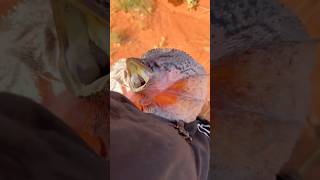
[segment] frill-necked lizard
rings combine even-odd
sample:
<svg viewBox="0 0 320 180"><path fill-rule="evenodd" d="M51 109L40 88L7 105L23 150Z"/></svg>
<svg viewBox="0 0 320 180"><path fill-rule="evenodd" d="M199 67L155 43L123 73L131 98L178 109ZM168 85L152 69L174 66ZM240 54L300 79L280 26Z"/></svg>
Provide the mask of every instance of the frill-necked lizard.
<svg viewBox="0 0 320 180"><path fill-rule="evenodd" d="M144 112L152 113L170 120L182 120L186 122L190 122L196 119L207 99L208 92L208 76L202 66L196 62L193 58L182 51L175 49L154 49L147 52L140 58L133 58L121 59L111 67L110 78L110 86L111 90L121 93L127 97Z"/></svg>

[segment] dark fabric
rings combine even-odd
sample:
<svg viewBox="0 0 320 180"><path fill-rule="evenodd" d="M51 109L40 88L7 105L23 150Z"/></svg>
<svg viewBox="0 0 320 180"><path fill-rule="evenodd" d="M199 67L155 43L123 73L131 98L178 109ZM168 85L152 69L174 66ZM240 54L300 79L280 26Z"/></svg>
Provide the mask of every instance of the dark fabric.
<svg viewBox="0 0 320 180"><path fill-rule="evenodd" d="M5 93L0 93L0 179L7 180L98 180L106 180L108 167L106 161L102 158L98 157L79 137L60 120L40 105L25 98Z"/></svg>
<svg viewBox="0 0 320 180"><path fill-rule="evenodd" d="M179 134L175 123L150 114L143 113L136 109L123 95L111 93L110 103L111 143L110 155L111 163L110 172L105 160L99 157L77 136L61 121L40 105L25 98L9 94L0 93L0 179L11 180L44 180L89 180L103 180L107 179L109 172L112 180L141 180L145 179L160 180L203 180L207 179L209 159L209 137L199 130L199 124L203 124L198 120L192 123L183 125L192 139L191 142L186 140L184 136Z"/></svg>
<svg viewBox="0 0 320 180"><path fill-rule="evenodd" d="M110 169L111 173L110 175L112 180L202 180L206 180L207 178L209 163L209 153L210 155L209 144L210 140L208 136L199 131L198 126L201 122L197 120L189 124L184 124L185 129L192 139L190 143L184 136L180 135L175 123L154 115L144 113L135 108L127 98L117 93L111 93L110 102Z"/></svg>

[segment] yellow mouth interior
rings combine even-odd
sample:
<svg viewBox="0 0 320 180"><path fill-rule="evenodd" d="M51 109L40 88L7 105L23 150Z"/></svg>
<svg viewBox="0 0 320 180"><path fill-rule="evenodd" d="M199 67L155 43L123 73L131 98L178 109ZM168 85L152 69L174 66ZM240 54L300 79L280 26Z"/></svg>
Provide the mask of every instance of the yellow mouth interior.
<svg viewBox="0 0 320 180"><path fill-rule="evenodd" d="M145 89L147 86L150 80L151 71L148 67L141 63L139 59L132 58L128 58L126 62L127 71L125 72L127 73L125 76L130 89L134 92L139 92Z"/></svg>

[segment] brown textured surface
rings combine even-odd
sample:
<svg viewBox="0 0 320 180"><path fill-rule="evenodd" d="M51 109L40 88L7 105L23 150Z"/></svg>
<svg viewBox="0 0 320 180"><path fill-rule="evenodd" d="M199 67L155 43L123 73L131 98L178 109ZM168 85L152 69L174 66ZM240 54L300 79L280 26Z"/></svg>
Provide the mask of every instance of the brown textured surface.
<svg viewBox="0 0 320 180"><path fill-rule="evenodd" d="M251 179L268 180L275 179L276 175L282 166L289 158L309 109L308 105L310 84L308 78L311 71L313 48L298 43L276 43L280 41L306 40L307 36L296 17L275 1L269 0L246 0L228 1L220 0L213 10L215 14L213 22L216 26L215 42L218 48L215 55L221 58L215 60L213 67L215 92L213 110L214 108L215 140L212 144L212 172L211 179Z"/></svg>
<svg viewBox="0 0 320 180"><path fill-rule="evenodd" d="M291 151L298 137L300 128L302 127L304 118L306 114L305 107L308 102L308 95L304 87L308 87L308 82L304 80L308 74L305 70L306 69L300 60L303 57L307 59L312 59L309 57L305 57L304 53L308 51L308 47L301 45L281 47L276 46L262 49L253 49L249 51L244 55L235 55L223 58L221 63L215 67L216 72L214 73L215 81L215 101L214 105L215 121L214 144L212 147L212 156L216 157L212 161L213 174L212 179L250 179L269 180L274 179L275 175L290 156ZM286 71L280 69L286 66ZM283 60L277 61L278 58Z"/></svg>
<svg viewBox="0 0 320 180"><path fill-rule="evenodd" d="M20 1L22 0L1 0L0 3L0 15L5 15L8 11L9 10Z"/></svg>
<svg viewBox="0 0 320 180"><path fill-rule="evenodd" d="M302 131L300 139L295 149L291 159L288 164L286 168L291 169L296 169L300 167L312 154L315 151L320 149L320 135L319 130L320 118L320 44L317 47L317 55L312 77L313 84L312 95L313 105L312 112L308 120L312 124L306 123L303 131ZM320 39L320 1L310 0L280 0L286 6L294 12L299 18L309 34L313 38ZM307 180L318 180L320 177L320 160L318 160L310 169L306 171L305 178Z"/></svg>

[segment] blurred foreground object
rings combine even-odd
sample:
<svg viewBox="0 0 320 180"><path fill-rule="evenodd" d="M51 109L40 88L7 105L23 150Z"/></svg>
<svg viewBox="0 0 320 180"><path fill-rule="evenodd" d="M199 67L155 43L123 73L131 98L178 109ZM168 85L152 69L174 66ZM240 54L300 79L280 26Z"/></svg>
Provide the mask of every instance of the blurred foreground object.
<svg viewBox="0 0 320 180"><path fill-rule="evenodd" d="M60 51L58 63L60 71L65 83L70 90L78 96L89 96L104 90L108 84L108 69L109 63L107 63L109 58L107 54L109 51L107 40L107 6L106 1L99 3L96 1L72 0L52 0L54 18L57 29Z"/></svg>
<svg viewBox="0 0 320 180"><path fill-rule="evenodd" d="M215 49L213 68L214 86L213 109L215 128L215 139L212 144L211 179L230 179L245 180L250 179L269 180L276 179L276 175L289 158L301 130L310 110L310 78L314 57L314 50L315 44L308 36L295 16L275 0L249 0L229 1L217 0L214 5L212 22L215 29L213 36Z"/></svg>
<svg viewBox="0 0 320 180"><path fill-rule="evenodd" d="M110 87L111 91L116 91L126 96L138 107L144 112L152 113L170 120L182 120L186 122L194 121L201 111L202 108L207 101L208 89L208 76L202 66L197 63L188 55L180 50L172 49L154 49L147 52L140 58L132 58L122 59L117 62L111 67L110 78Z"/></svg>
<svg viewBox="0 0 320 180"><path fill-rule="evenodd" d="M109 49L107 41L108 26L107 23L108 16L107 15L108 8L107 1L63 0L51 0L52 3L53 15L55 22L60 53L57 60L58 66L63 82L67 89L77 97L82 98L82 102L79 102L80 111L85 111L84 116L88 117L84 124L84 130L87 130L87 133L102 142L100 149L100 154L107 157L107 144L108 110L107 104L108 104L109 68ZM72 107L65 107L71 110ZM77 123L82 123L78 121Z"/></svg>
<svg viewBox="0 0 320 180"><path fill-rule="evenodd" d="M0 179L7 180L22 180L26 179L39 180L51 179L52 180L68 180L72 179L83 180L103 180L107 179L107 165L106 160L96 154L68 127L57 117L44 108L39 104L25 98L11 94L5 93L0 93L0 125L1 129L0 142Z"/></svg>
<svg viewBox="0 0 320 180"><path fill-rule="evenodd" d="M56 0L30 0L19 2L17 6L9 13L1 18L0 35L0 39L2 46L0 49L1 60L0 67L0 90L26 96L40 103L46 107L71 127L83 138L101 155L106 157L107 133L107 103L109 80L107 74L109 73L107 33L108 30L107 19L108 6L106 1L95 1L73 0L64 1Z"/></svg>

